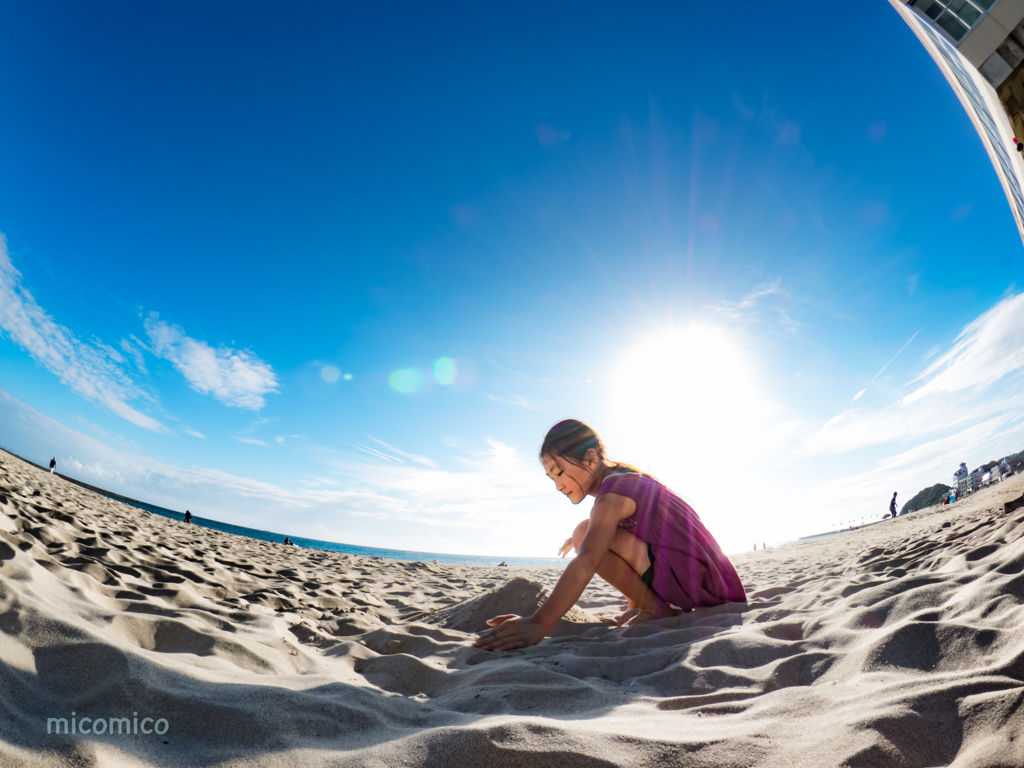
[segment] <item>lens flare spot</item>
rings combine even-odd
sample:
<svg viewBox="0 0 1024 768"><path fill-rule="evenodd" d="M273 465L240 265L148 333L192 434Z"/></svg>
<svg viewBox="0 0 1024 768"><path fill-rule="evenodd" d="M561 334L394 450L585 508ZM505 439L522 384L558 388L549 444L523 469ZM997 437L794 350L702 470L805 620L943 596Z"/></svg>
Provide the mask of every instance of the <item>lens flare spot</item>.
<svg viewBox="0 0 1024 768"><path fill-rule="evenodd" d="M400 369L392 373L389 378L389 385L398 392L405 394L410 394L415 392L424 384L424 376L420 371L410 368Z"/></svg>
<svg viewBox="0 0 1024 768"><path fill-rule="evenodd" d="M321 376L325 382L332 383L337 382L341 374L340 370L336 367L331 365L325 365L321 370Z"/></svg>
<svg viewBox="0 0 1024 768"><path fill-rule="evenodd" d="M458 367L454 359L443 357L434 362L433 373L435 379L441 384L446 386L452 384L456 379L458 372Z"/></svg>
<svg viewBox="0 0 1024 768"><path fill-rule="evenodd" d="M345 373L342 378L346 381L351 381L353 377L352 378L352 374L348 373Z"/></svg>

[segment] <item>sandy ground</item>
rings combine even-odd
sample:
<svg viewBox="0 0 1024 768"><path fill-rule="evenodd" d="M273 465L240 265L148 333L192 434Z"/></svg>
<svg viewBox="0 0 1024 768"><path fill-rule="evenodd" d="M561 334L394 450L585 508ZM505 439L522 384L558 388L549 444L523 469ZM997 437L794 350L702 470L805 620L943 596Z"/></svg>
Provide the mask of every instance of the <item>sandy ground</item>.
<svg viewBox="0 0 1024 768"><path fill-rule="evenodd" d="M489 766L850 766L908 768L1024 765L1024 508L1004 516L1002 504L1024 493L1024 475L962 501L831 538L734 557L750 600L623 630L602 622L622 608L615 591L597 579L551 639L519 652L492 653L472 648L473 631L490 614L531 611L561 570L424 564L326 553L236 537L163 518L97 495L0 452L0 766ZM55 733L60 718L74 725L76 733Z"/></svg>

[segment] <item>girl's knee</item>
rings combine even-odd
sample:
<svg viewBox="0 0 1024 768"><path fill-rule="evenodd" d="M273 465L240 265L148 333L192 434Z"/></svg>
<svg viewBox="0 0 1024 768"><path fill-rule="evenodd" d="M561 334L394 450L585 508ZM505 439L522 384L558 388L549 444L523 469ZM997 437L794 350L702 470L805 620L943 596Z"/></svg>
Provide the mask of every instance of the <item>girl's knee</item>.
<svg viewBox="0 0 1024 768"><path fill-rule="evenodd" d="M589 518L580 522L573 531L572 538L577 551L588 529L589 523Z"/></svg>
<svg viewBox="0 0 1024 768"><path fill-rule="evenodd" d="M631 564L634 568L639 565L649 566L650 562L647 552L647 543L625 530L620 528L617 529L610 548L615 553Z"/></svg>

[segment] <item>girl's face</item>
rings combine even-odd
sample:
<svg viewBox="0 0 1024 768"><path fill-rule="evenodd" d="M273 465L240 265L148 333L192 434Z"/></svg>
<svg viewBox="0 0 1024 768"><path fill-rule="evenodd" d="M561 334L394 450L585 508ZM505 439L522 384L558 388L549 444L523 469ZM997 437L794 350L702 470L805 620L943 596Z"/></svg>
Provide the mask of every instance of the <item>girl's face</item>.
<svg viewBox="0 0 1024 768"><path fill-rule="evenodd" d="M546 473L553 481L557 490L567 496L574 505L579 503L590 493L594 480L594 468L587 465L581 466L573 463L562 457L557 457L546 454L540 458Z"/></svg>

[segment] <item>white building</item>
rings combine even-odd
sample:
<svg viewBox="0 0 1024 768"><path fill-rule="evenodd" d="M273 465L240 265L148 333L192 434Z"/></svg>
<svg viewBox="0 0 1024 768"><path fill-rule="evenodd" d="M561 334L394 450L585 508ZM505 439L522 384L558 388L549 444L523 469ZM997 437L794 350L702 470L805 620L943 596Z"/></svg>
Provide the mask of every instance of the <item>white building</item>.
<svg viewBox="0 0 1024 768"><path fill-rule="evenodd" d="M1024 155L1015 148L1014 137L1024 141L1024 0L889 0L935 61L957 95L975 127L1001 182L1022 239L1024 233Z"/></svg>
<svg viewBox="0 0 1024 768"><path fill-rule="evenodd" d="M969 487L968 483L970 475L966 463L962 462L958 470L954 473L952 487L958 499L967 493Z"/></svg>

